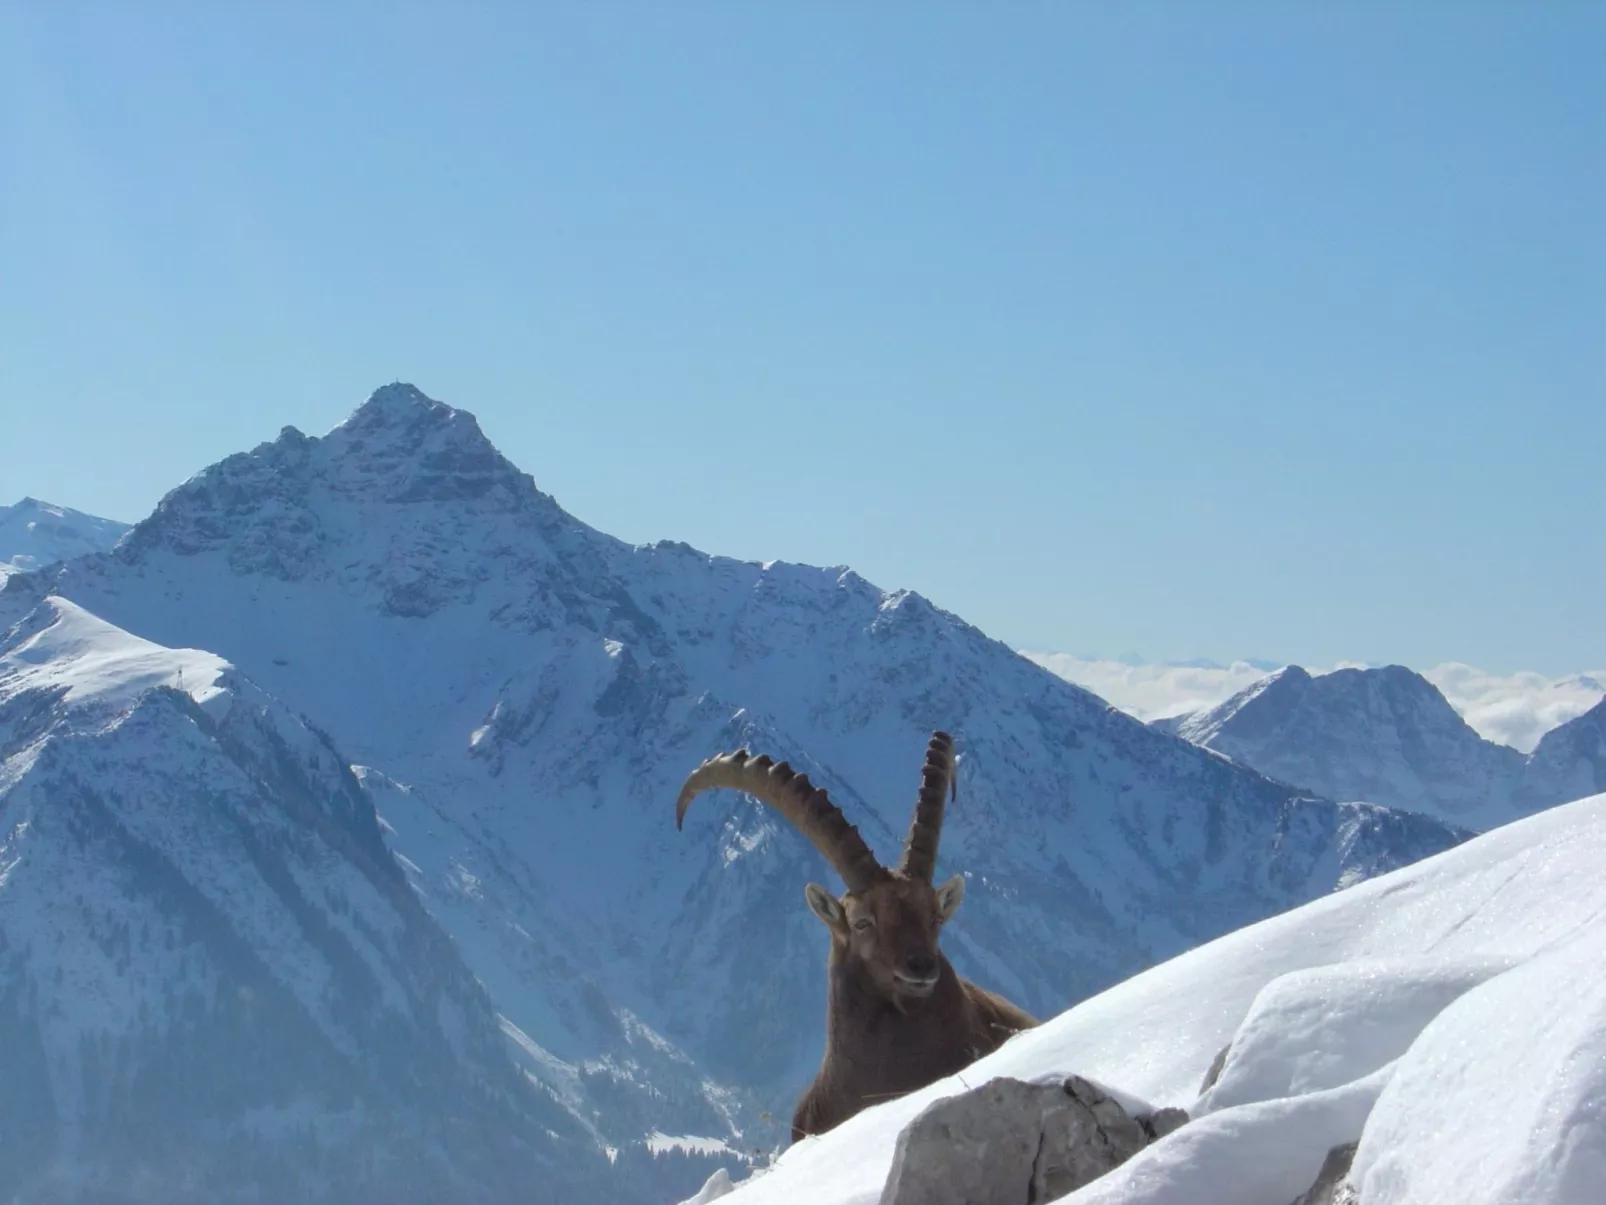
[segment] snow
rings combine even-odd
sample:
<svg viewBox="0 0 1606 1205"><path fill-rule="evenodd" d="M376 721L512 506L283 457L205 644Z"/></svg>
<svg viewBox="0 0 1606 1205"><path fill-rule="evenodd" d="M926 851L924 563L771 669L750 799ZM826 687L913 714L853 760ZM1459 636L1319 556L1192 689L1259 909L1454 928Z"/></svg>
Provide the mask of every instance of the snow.
<svg viewBox="0 0 1606 1205"><path fill-rule="evenodd" d="M646 1147L655 1154L664 1153L677 1150L710 1155L734 1153L728 1143L721 1139L695 1136L671 1136L655 1130L647 1136Z"/></svg>
<svg viewBox="0 0 1606 1205"><path fill-rule="evenodd" d="M604 1167L600 1152L546 1092L520 1078L483 991L389 860L367 797L329 740L210 652L159 647L59 598L47 598L0 637L0 1029L6 1036L0 1110L38 1125L0 1150L0 1178L17 1200L55 1199L54 1185L71 1181L96 1199L136 1181L140 1200L161 1198L164 1175L194 1176L213 1200L352 1200L327 1183L327 1169L364 1161L373 1200L512 1199L502 1186L527 1181L532 1157L584 1178ZM472 1134L448 1154L434 1136L463 1125L467 1106ZM159 1150L183 1150L181 1169Z"/></svg>
<svg viewBox="0 0 1606 1205"><path fill-rule="evenodd" d="M1200 1098L1192 1112L1195 1116L1245 1103L1301 1095L1336 1087L1389 1065L1406 1051L1427 1023L1461 994L1510 966L1506 960L1486 960L1431 962L1357 959L1285 974L1270 982L1255 998L1230 1047L1227 1064L1216 1084Z"/></svg>
<svg viewBox="0 0 1606 1205"><path fill-rule="evenodd" d="M65 701L79 708L93 703L109 710L122 710L158 685L183 690L202 706L226 696L223 680L232 668L224 659L203 650L166 648L117 628L69 600L55 596L44 601L31 617L0 646L0 688L8 693L38 688L63 690Z"/></svg>
<svg viewBox="0 0 1606 1205"><path fill-rule="evenodd" d="M25 498L11 506L0 506L0 581L10 572L36 570L69 558L111 549L128 529L127 524L91 515L31 498Z"/></svg>
<svg viewBox="0 0 1606 1205"><path fill-rule="evenodd" d="M1342 670L1316 677L1292 665L1254 683L1218 706L1167 725L1179 737L1226 755L1280 781L1296 783L1327 798L1367 801L1423 813L1465 828L1486 829L1539 809L1606 790L1606 766L1596 754L1606 736L1606 713L1597 707L1547 733L1530 756L1478 736L1425 677L1400 666Z"/></svg>
<svg viewBox="0 0 1606 1205"><path fill-rule="evenodd" d="M1445 662L1419 672L1438 689L1469 726L1485 739L1530 754L1543 735L1589 710L1606 695L1606 668L1554 677L1528 671L1498 675L1461 662ZM1146 722L1212 709L1282 665L1261 661L1236 661L1226 666L1209 663L1147 663L1076 656L1053 652L1024 651L1022 655ZM1306 667L1315 678L1346 668L1367 668L1359 663L1345 662L1327 669Z"/></svg>
<svg viewBox="0 0 1606 1205"><path fill-rule="evenodd" d="M364 787L421 902L455 941L502 1016L574 1075L503 1044L623 1151L654 1130L764 1146L821 1057L825 937L801 900L805 881L833 881L813 848L768 811L733 796L709 801L677 832L671 806L683 776L708 754L746 744L809 769L885 857L898 849L930 730L953 730L961 748L959 801L947 812L942 858L973 884L944 944L961 970L1043 1016L1194 944L1453 843L1460 835L1437 823L1319 799L1150 729L1037 667L915 593L883 590L841 567L743 563L672 543L633 547L585 526L496 451L469 415L399 386L383 389L325 437L294 432L211 466L172 492L111 554L71 562L50 581L55 591L149 641L213 650L309 719L363 767Z"/></svg>
<svg viewBox="0 0 1606 1205"><path fill-rule="evenodd" d="M1606 1182L1606 976L1606 935L1597 887L1592 924L1577 936L1463 997L1428 1026L1400 1063L1365 1129L1352 1174L1365 1205L1485 1200L1543 1205L1599 1205ZM1557 898L1555 909L1570 912L1578 902Z"/></svg>
<svg viewBox="0 0 1606 1205"><path fill-rule="evenodd" d="M1077 1073L1197 1117L1109 1177L1065 1199L1076 1203L1285 1205L1309 1185L1329 1147L1361 1139L1356 1165L1361 1205L1398 1205L1467 1200L1569 1205L1597 1202L1606 1164L1606 983L1598 974L1606 951L1606 795L1598 795L1513 823L1442 854L1235 932L1145 972L1071 1009L954 1078L857 1116L828 1135L795 1145L766 1175L731 1194L733 1205L806 1200L822 1205L869 1205L877 1200L899 1129L930 1102L1002 1075L1024 1078ZM1199 1100L1200 1082L1217 1052L1231 1041L1232 1051L1216 1092Z"/></svg>
<svg viewBox="0 0 1606 1205"><path fill-rule="evenodd" d="M1330 1148L1354 1139L1388 1080L1391 1069L1387 1068L1342 1086L1295 1097L1242 1105L1192 1122L1097 1181L1060 1200L1078 1205L1288 1205L1312 1185Z"/></svg>

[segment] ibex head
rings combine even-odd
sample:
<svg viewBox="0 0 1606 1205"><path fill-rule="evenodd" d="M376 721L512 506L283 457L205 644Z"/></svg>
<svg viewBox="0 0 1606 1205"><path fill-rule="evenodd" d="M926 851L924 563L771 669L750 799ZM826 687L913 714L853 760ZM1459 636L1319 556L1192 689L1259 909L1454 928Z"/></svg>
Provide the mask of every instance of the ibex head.
<svg viewBox="0 0 1606 1205"><path fill-rule="evenodd" d="M862 979L903 1012L914 1011L935 990L942 963L937 949L940 930L962 903L965 884L957 875L935 888L932 879L946 802L955 789L955 760L952 737L937 731L928 746L919 793L900 865L890 872L878 862L855 827L849 824L826 792L786 765L743 750L709 759L688 776L676 804L677 828L693 798L702 791L723 787L745 791L777 810L811 841L844 880L847 890L840 898L814 882L805 887L806 903L831 933L836 957L856 964Z"/></svg>

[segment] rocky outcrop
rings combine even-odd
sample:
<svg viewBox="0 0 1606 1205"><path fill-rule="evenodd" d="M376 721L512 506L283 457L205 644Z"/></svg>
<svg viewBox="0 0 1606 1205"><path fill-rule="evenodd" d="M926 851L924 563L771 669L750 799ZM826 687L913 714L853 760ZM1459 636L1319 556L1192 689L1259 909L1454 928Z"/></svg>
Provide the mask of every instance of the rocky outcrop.
<svg viewBox="0 0 1606 1205"><path fill-rule="evenodd" d="M1061 1082L1037 1084L999 1077L975 1090L936 1102L916 1117L900 1135L880 1205L1017 1205L1054 1200L1114 1169L1148 1144L1186 1123L1187 1115L1176 1108L1135 1115L1097 1085L1075 1076Z"/></svg>
<svg viewBox="0 0 1606 1205"><path fill-rule="evenodd" d="M1345 1179L1351 1167L1357 1148L1357 1143L1349 1143L1334 1147L1330 1150L1312 1187L1291 1205L1353 1205L1355 1198L1353 1191Z"/></svg>

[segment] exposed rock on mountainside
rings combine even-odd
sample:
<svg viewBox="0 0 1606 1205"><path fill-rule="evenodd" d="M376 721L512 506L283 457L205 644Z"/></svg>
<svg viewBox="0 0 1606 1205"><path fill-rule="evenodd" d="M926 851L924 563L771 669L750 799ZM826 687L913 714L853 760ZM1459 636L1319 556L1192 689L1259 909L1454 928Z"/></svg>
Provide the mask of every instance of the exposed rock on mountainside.
<svg viewBox="0 0 1606 1205"><path fill-rule="evenodd" d="M1334 799L1364 800L1425 813L1470 828L1488 828L1539 809L1606 789L1606 761L1601 756L1606 707L1601 705L1547 734L1530 757L1482 738L1467 725L1432 684L1403 666L1341 670L1315 677L1293 665L1256 682L1216 708L1162 724L1165 730L1227 755L1270 776Z"/></svg>
<svg viewBox="0 0 1606 1205"><path fill-rule="evenodd" d="M81 555L109 550L128 529L130 525L26 497L12 506L0 506L0 578L6 569L29 570L40 568Z"/></svg>
<svg viewBox="0 0 1606 1205"><path fill-rule="evenodd" d="M944 944L960 971L1044 1016L1140 967L1242 924L1452 845L1461 835L1433 819L1313 798L1187 743L1151 731L910 592L885 593L848 570L734 562L672 543L632 548L576 521L492 448L471 416L394 384L322 439L295 432L214 465L171 493L113 552L63 566L52 588L129 631L167 645L214 649L325 730L352 759L423 904L446 928L542 1075L612 1143L658 1131L707 1145L770 1146L783 1137L756 1116L760 1107L784 1113L818 1058L823 1038L823 938L802 903L802 884L831 877L810 847L770 813L739 799L700 810L677 835L670 807L682 776L708 754L747 743L810 771L884 855L896 851L930 730L954 731L960 752L959 799L949 808L939 875L965 871L971 888Z"/></svg>

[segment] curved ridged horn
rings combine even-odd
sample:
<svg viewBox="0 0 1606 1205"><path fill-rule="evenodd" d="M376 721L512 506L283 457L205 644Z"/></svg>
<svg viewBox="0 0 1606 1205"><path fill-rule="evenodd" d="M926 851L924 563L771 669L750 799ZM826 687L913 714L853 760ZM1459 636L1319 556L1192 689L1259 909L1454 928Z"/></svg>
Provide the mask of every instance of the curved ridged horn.
<svg viewBox="0 0 1606 1205"><path fill-rule="evenodd" d="M847 822L824 788L815 788L806 775L795 773L786 762L776 763L766 755L752 757L746 749L710 758L694 770L685 781L676 803L677 830L692 800L698 793L715 788L729 788L746 792L777 810L815 846L842 878L849 892L859 892L889 877L855 827Z"/></svg>
<svg viewBox="0 0 1606 1205"><path fill-rule="evenodd" d="M947 800L956 793L955 756L952 737L947 732L937 731L932 736L927 750L919 791L899 870L909 877L930 881L933 875Z"/></svg>

